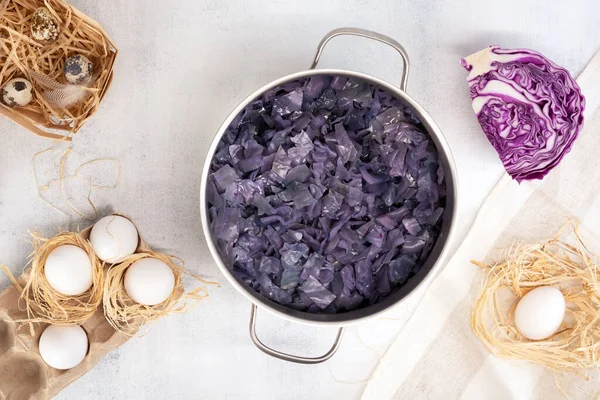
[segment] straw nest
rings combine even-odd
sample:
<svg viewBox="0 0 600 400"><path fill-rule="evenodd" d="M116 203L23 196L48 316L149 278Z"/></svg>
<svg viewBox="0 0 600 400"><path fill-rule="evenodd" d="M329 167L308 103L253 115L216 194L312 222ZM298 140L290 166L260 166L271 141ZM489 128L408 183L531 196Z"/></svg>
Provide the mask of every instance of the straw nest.
<svg viewBox="0 0 600 400"><path fill-rule="evenodd" d="M180 258L150 251L149 252L137 253L128 257L120 263L109 268L106 274L103 301L105 317L116 330L129 337L145 333L146 331L140 332L140 328L145 324L149 323L169 314L186 312L194 306L201 300L209 296L206 287L200 286L186 293L184 288L183 279L185 273L200 282L211 284L216 283L206 281L195 275L186 272L183 267L183 262ZM147 257L156 258L167 264L173 271L175 278L175 286L171 295L163 302L157 305L151 306L136 303L127 294L124 287L124 278L127 268L137 261Z"/></svg>
<svg viewBox="0 0 600 400"><path fill-rule="evenodd" d="M67 232L48 239L39 236L35 233L32 234L34 250L31 261L31 270L27 282L22 290L21 297L25 304L29 319L21 322L40 322L56 324L81 324L91 317L96 311L102 300L104 279L103 266L96 256L89 241L85 240L79 233ZM74 245L84 250L88 255L92 265L93 273L93 282L92 287L82 294L77 296L64 295L55 290L46 279L44 268L47 257L53 250L62 245Z"/></svg>
<svg viewBox="0 0 600 400"><path fill-rule="evenodd" d="M24 77L33 83L34 99L25 107L11 108L0 103L0 113L8 117L38 135L53 138L61 138L78 131L88 118L96 111L112 77L112 68L117 51L99 24L73 8L67 3L61 0L0 0L0 60L2 85L13 78ZM68 85L63 75L63 69L66 59L75 54L84 55L94 63L93 80L81 89L86 92L82 99L66 108L58 106L44 94L48 91L64 88L66 96L72 94L72 85ZM46 7L58 24L59 30L58 38L54 42L44 43L34 40L31 36L31 22L34 11L40 7ZM51 130L58 130L64 134L51 133Z"/></svg>
<svg viewBox="0 0 600 400"><path fill-rule="evenodd" d="M474 307L471 324L475 334L489 350L501 357L528 360L556 371L572 372L583 374L585 369L598 367L600 359L600 330L597 325L600 320L600 298L597 256L590 252L582 240L575 224L571 222L552 239L534 244L516 243L508 250L505 261L490 265L472 261L486 270L487 276L481 294ZM514 324L514 312L519 299L535 288L541 286L554 286L561 290L565 298L567 309L565 318L559 331L549 338L541 341L532 341L525 338L519 333Z"/></svg>

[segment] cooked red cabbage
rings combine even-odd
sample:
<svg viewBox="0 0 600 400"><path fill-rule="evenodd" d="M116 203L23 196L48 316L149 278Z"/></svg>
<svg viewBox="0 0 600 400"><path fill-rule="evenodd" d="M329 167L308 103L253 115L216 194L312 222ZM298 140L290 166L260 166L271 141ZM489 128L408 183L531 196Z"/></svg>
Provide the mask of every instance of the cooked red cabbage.
<svg viewBox="0 0 600 400"><path fill-rule="evenodd" d="M440 232L445 201L444 171L436 148L419 120L405 104L385 91L366 82L352 78L315 75L274 88L250 103L233 121L225 132L213 158L206 195L211 229L224 262L237 278L267 298L294 309L316 313L334 313L347 311L375 303L398 288L424 264Z"/></svg>
<svg viewBox="0 0 600 400"><path fill-rule="evenodd" d="M488 139L496 150L507 172L519 182L530 179L541 179L562 160L569 151L583 126L585 101L578 85L567 70L557 65L539 53L528 49L502 49L497 46L491 46L461 60L462 64L469 72L468 79L473 108L481 126Z"/></svg>

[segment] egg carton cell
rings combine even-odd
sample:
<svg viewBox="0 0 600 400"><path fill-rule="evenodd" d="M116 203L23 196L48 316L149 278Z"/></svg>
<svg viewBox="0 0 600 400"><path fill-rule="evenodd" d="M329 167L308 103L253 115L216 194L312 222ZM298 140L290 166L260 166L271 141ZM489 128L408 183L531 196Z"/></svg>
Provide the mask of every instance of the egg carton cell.
<svg viewBox="0 0 600 400"><path fill-rule="evenodd" d="M9 351L15 346L15 327L14 323L9 318L7 314L1 311L0 312L0 359Z"/></svg>
<svg viewBox="0 0 600 400"><path fill-rule="evenodd" d="M83 325L83 327L87 334L90 345L90 348L100 346L118 337L119 333L108 323L104 317L103 309L99 308L94 316Z"/></svg>
<svg viewBox="0 0 600 400"><path fill-rule="evenodd" d="M43 362L39 356L33 353L24 351L15 351L8 357L4 357L0 362L0 370L3 372L0 375L0 392L6 400L18 400L34 398L43 398L47 397L43 393L48 387L47 367Z"/></svg>

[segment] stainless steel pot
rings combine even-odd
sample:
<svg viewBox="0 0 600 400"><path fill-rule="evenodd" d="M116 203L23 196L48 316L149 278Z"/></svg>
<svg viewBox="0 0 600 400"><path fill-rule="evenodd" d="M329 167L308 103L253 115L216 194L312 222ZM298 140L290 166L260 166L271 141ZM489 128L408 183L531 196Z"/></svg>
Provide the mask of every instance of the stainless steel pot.
<svg viewBox="0 0 600 400"><path fill-rule="evenodd" d="M320 363L330 358L338 349L346 326L376 317L405 298L419 286L432 278L446 261L448 249L447 244L453 235L453 230L456 211L456 172L454 162L448 145L441 131L426 111L406 93L406 88L409 70L409 61L405 50L398 42L386 36L373 32L356 28L339 28L328 33L319 43L315 57L310 69L283 77L268 84L252 93L231 112L218 131L208 151L202 175L200 194L201 218L208 245L212 255L221 271L230 283L252 303L250 319L250 336L257 347L267 354L288 361L309 364ZM427 130L439 151L446 174L447 197L441 233L429 257L417 274L412 277L397 291L374 305L341 314L312 314L291 309L270 301L246 286L234 276L223 262L210 233L206 196L206 188L211 164L216 148L224 133L234 118L251 102L268 90L290 81L315 75L339 75L361 79L384 89L410 106ZM339 69L315 69L325 46L332 38L343 35L353 35L375 40L393 47L402 56L403 68L399 88L373 76L357 72ZM270 348L260 341L255 331L257 306L287 320L310 325L340 327L333 345L327 353L318 357L307 357L289 354Z"/></svg>

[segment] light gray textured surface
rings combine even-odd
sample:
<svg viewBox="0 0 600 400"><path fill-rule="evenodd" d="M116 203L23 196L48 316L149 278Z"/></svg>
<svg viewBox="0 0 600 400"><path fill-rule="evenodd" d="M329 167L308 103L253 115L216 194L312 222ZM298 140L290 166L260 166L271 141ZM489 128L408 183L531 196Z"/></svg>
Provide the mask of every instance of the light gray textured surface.
<svg viewBox="0 0 600 400"><path fill-rule="evenodd" d="M319 39L328 31L339 26L356 26L382 32L404 43L413 63L407 91L428 110L444 132L456 157L459 174L459 238L465 233L479 205L501 174L501 165L480 130L470 108L465 74L457 60L489 44L537 49L576 75L600 46L600 7L596 0L576 1L571 4L509 0L502 2L465 1L351 0L318 1L234 0L130 1L95 2L76 0L72 4L100 22L120 48L113 84L98 112L74 139L70 166L98 157L116 157L121 163L122 177L119 189L98 193L94 201L105 212L110 209L130 215L149 244L182 255L191 270L224 282L209 256L200 227L198 197L200 169L210 140L229 111L250 92L273 79L308 67ZM415 306L418 294L391 312L388 318L350 328L339 352L330 362L316 366L295 365L269 358L254 348L247 333L250 304L226 283L191 313L162 319L147 336L133 340L106 357L96 368L58 395L59 399L302 399L358 398L374 366ZM0 262L19 272L30 250L25 238L28 230L39 226L49 233L68 221L39 200L31 173L31 156L51 145L7 120L0 120ZM358 38L338 38L327 47L321 66L363 71L398 83L401 62L391 49ZM335 332L287 324L263 313L259 315L259 332L268 343L296 352L317 352L326 349ZM0 289L8 287L8 280L1 276ZM75 218L71 226L86 224Z"/></svg>

